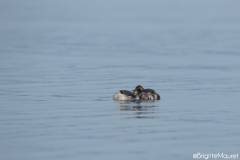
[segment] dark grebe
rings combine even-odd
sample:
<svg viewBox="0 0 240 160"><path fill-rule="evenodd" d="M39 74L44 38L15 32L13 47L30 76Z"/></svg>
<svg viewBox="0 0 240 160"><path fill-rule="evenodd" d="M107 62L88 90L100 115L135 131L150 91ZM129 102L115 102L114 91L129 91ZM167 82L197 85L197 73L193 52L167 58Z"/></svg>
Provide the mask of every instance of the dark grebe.
<svg viewBox="0 0 240 160"><path fill-rule="evenodd" d="M158 94L152 89L145 89L140 85L139 85L134 88L136 89L132 91L135 92L136 95L139 95L139 98L145 100L160 100L160 98L159 94Z"/></svg>

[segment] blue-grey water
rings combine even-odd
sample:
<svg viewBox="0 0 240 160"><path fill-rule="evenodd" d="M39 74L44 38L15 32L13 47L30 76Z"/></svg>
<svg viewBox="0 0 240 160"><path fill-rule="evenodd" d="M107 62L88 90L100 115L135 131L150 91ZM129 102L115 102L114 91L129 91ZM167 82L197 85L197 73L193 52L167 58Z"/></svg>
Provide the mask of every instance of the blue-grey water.
<svg viewBox="0 0 240 160"><path fill-rule="evenodd" d="M0 160L62 160L86 160L90 159L107 160L135 159L139 160L182 159L193 159L193 153L211 153L240 154L240 21L240 1L225 1L221 0L203 1L191 1L187 0L175 1L159 1L155 0L145 1L130 0L114 1L108 0L94 1L34 0L1 0L0 5ZM132 90L135 86L140 84L144 87L153 89L162 96L160 101L138 103L113 101L112 96L120 89Z"/></svg>

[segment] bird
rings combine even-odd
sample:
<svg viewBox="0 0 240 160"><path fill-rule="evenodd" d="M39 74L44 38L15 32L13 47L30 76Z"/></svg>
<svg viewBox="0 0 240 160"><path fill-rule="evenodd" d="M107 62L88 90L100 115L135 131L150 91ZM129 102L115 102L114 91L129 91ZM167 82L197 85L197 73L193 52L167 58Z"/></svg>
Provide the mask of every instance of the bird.
<svg viewBox="0 0 240 160"><path fill-rule="evenodd" d="M139 92L133 92L126 90L118 90L120 91L116 93L113 97L114 100L138 100L139 98L140 97L136 94Z"/></svg>
<svg viewBox="0 0 240 160"><path fill-rule="evenodd" d="M145 100L160 100L160 95L157 93L152 89L144 89L141 85L137 85L133 91L134 94L135 92L135 95L138 95L140 99Z"/></svg>

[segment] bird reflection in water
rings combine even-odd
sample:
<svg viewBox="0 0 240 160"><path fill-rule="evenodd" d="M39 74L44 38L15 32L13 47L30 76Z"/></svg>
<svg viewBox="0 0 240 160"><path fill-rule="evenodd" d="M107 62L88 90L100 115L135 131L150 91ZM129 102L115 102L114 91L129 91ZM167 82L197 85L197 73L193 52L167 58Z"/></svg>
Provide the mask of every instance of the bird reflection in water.
<svg viewBox="0 0 240 160"><path fill-rule="evenodd" d="M124 101L118 102L119 104L118 110L121 111L120 114L121 115L134 115L134 118L156 118L156 114L154 113L158 112L158 107L157 102L153 101L143 101L140 100L136 101ZM130 111L131 112L126 112L126 111Z"/></svg>

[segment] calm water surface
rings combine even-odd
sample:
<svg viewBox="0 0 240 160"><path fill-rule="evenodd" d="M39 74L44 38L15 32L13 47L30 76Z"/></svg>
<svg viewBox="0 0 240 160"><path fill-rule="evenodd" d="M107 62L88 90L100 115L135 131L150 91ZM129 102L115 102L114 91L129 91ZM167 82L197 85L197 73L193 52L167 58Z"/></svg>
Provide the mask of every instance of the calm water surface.
<svg viewBox="0 0 240 160"><path fill-rule="evenodd" d="M100 1L12 1L0 1L0 133L0 160L67 159L113 159L117 160L128 159L149 159L153 160L166 159L193 159L193 153L222 153L230 154L239 153L240 143L240 62L240 1L150 1L146 2L133 0L117 2L108 0ZM112 100L112 96L120 89L132 90L135 86L140 84L147 88L154 88L161 96L161 100L152 102L120 102Z"/></svg>

